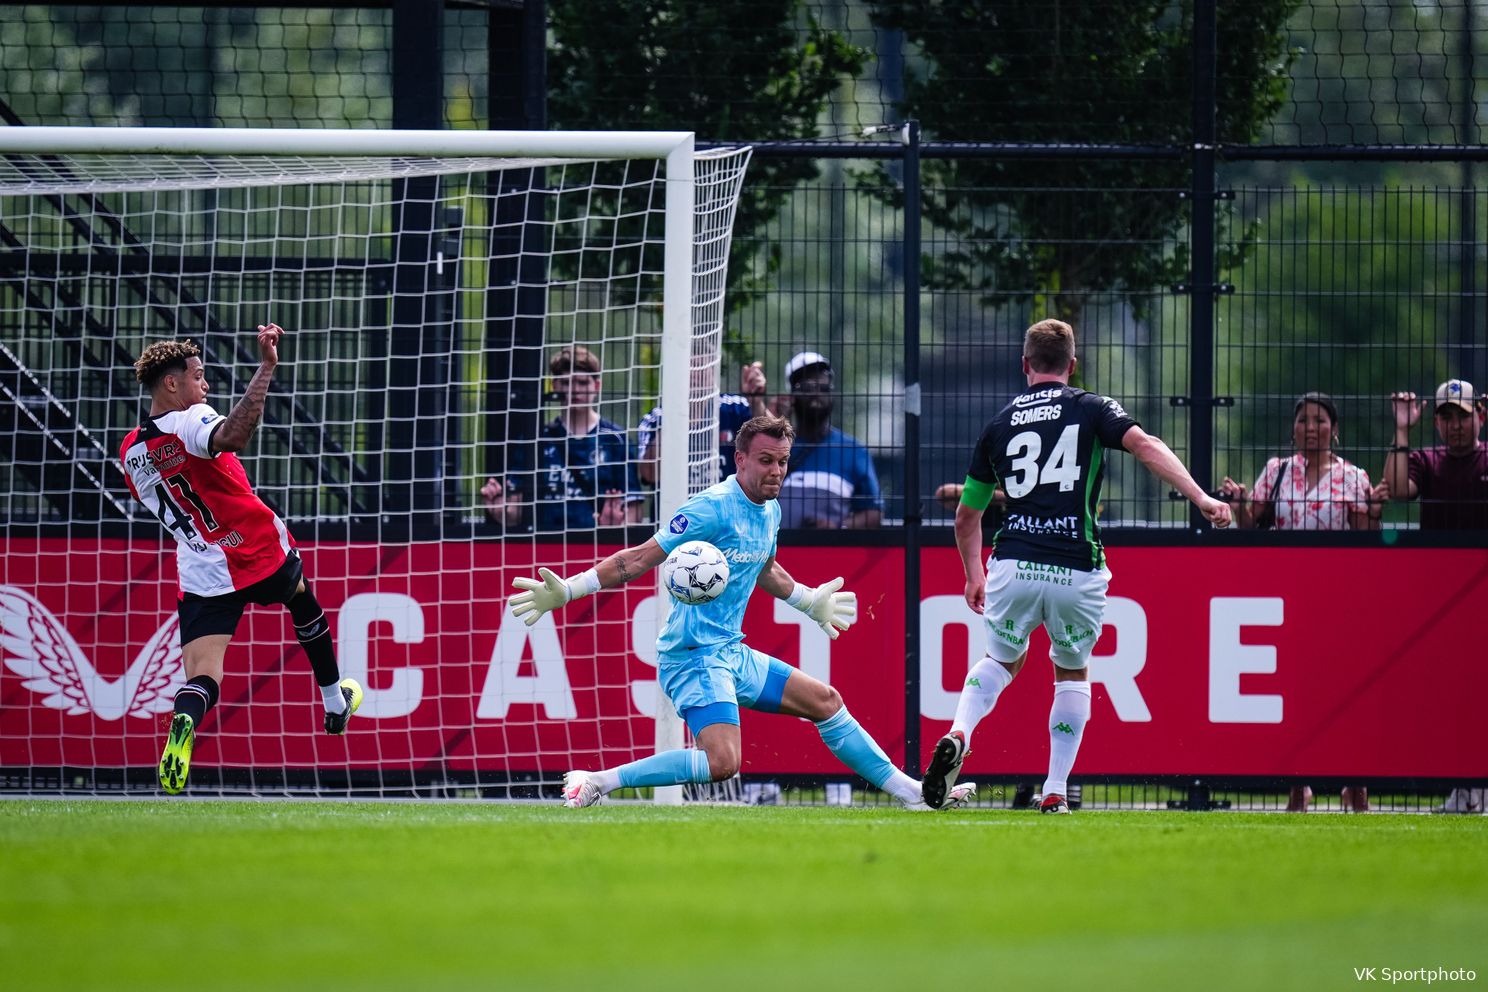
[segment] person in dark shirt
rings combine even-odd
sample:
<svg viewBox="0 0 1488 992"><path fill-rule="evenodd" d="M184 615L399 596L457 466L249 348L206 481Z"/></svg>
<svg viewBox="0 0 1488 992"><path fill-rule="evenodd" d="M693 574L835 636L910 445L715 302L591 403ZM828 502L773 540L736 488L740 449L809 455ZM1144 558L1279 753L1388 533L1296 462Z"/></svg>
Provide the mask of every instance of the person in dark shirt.
<svg viewBox="0 0 1488 992"><path fill-rule="evenodd" d="M987 622L988 652L968 673L950 732L938 742L922 785L924 801L933 809L942 806L968 753L970 735L1026 661L1028 638L1040 624L1049 632L1056 682L1049 722L1051 752L1040 811L1068 814L1067 783L1090 712L1089 656L1101 632L1110 576L1096 520L1107 449L1131 452L1148 470L1188 497L1217 528L1231 524L1230 506L1206 494L1166 444L1143 431L1117 401L1068 385L1076 366L1074 331L1065 322L1045 319L1026 332L1022 364L1028 386L985 427L974 452L957 511L955 530L966 578L965 600ZM1006 518L994 539L994 557L983 566L981 517L996 488L1007 494Z"/></svg>
<svg viewBox="0 0 1488 992"><path fill-rule="evenodd" d="M1385 478L1396 498L1421 500L1421 530L1488 530L1488 445L1481 439L1488 407L1470 382L1451 378L1436 388L1434 426L1443 444L1426 449L1410 449L1409 430L1419 421L1423 405L1412 392L1398 392L1391 395L1394 418L1394 444L1386 460ZM1457 787L1437 811L1451 813L1485 813L1484 789Z"/></svg>
<svg viewBox="0 0 1488 992"><path fill-rule="evenodd" d="M602 367L596 355L582 345L562 348L551 357L549 368L553 387L563 410L540 430L534 467L531 444L516 444L511 455L507 481L490 478L481 491L487 515L510 528L524 527L530 509L536 532L545 533L591 530L598 526L620 526L638 517L640 493L625 429L601 416L598 411Z"/></svg>
<svg viewBox="0 0 1488 992"><path fill-rule="evenodd" d="M1394 444L1386 460L1385 477L1394 498L1421 501L1420 525L1423 530L1488 530L1488 446L1481 439L1488 408L1471 383L1451 378L1436 388L1434 426L1443 444L1424 449L1410 448L1410 429L1419 421L1423 406L1414 393L1398 392L1391 395L1394 418Z"/></svg>
<svg viewBox="0 0 1488 992"><path fill-rule="evenodd" d="M820 353L808 351L793 356L784 368L790 388L790 412L798 436L780 498L783 528L868 529L881 527L883 502L871 455L865 444L831 424L834 410L835 371L827 358Z"/></svg>

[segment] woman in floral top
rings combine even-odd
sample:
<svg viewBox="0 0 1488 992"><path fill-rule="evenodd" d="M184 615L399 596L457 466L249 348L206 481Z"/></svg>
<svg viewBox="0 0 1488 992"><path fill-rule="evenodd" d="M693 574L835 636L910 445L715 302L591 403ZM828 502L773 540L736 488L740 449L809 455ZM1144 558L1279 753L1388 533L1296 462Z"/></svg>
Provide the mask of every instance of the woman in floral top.
<svg viewBox="0 0 1488 992"><path fill-rule="evenodd" d="M1269 459L1250 490L1226 476L1221 487L1222 496L1236 506L1235 521L1240 528L1271 527L1281 530L1378 530L1384 503L1390 496L1386 483L1371 487L1367 472L1331 451L1337 441L1338 415L1331 397L1319 392L1304 393L1295 404L1292 438L1295 454ZM1343 788L1343 805L1356 811L1368 811L1368 792L1362 785ZM1304 812L1313 795L1309 787L1301 785L1291 788L1287 811Z"/></svg>
<svg viewBox="0 0 1488 992"><path fill-rule="evenodd" d="M1331 451L1337 439L1338 419L1333 401L1326 394L1310 391L1297 400L1294 410L1293 435L1294 455L1269 459L1255 481L1253 491L1226 476L1220 491L1237 506L1236 523L1239 527L1273 526L1282 530L1378 530L1383 507L1390 494L1384 482L1372 488L1367 473Z"/></svg>

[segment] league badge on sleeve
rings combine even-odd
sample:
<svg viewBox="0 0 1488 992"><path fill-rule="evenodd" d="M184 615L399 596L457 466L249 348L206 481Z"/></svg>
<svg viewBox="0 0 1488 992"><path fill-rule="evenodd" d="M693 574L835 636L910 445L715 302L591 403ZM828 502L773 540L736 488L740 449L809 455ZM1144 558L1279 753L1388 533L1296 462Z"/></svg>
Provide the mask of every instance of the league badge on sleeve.
<svg viewBox="0 0 1488 992"><path fill-rule="evenodd" d="M680 513L672 518L668 526L669 532L676 535L681 535L685 533L689 525L688 517Z"/></svg>

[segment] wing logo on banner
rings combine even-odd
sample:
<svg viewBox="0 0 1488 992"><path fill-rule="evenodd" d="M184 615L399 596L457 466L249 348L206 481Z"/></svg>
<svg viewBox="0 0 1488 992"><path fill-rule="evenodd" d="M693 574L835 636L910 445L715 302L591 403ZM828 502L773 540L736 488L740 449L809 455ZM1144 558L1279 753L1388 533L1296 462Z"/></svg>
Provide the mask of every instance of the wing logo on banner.
<svg viewBox="0 0 1488 992"><path fill-rule="evenodd" d="M115 721L127 715L145 718L172 710L175 690L185 683L177 615L173 614L153 635L120 680L112 681L99 675L68 631L48 608L19 587L0 585L0 649L6 669L23 678L25 688L44 695L43 705L74 715L90 712L102 720Z"/></svg>

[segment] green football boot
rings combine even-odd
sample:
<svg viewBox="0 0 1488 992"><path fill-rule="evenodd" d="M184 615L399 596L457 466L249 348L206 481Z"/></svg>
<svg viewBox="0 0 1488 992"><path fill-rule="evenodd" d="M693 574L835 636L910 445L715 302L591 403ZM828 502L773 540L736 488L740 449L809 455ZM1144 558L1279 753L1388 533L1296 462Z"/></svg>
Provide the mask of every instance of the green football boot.
<svg viewBox="0 0 1488 992"><path fill-rule="evenodd" d="M172 716L167 741L159 765L159 781L165 792L173 795L181 793L185 787L194 741L194 722L190 715L179 713Z"/></svg>

